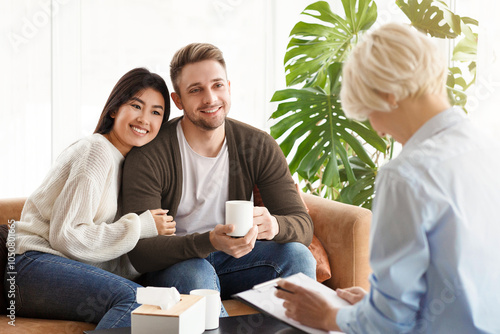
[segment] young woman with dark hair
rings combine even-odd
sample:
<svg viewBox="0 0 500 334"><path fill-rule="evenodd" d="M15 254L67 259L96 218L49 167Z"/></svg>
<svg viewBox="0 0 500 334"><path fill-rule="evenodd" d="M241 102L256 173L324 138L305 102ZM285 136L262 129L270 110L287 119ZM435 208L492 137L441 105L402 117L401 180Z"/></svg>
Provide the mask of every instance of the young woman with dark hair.
<svg viewBox="0 0 500 334"><path fill-rule="evenodd" d="M116 218L122 164L127 153L135 146L143 146L155 138L162 124L168 120L170 112L169 93L164 80L159 76L143 68L137 68L126 73L114 87L103 110L94 134L76 142L63 151L41 185L27 200L20 220L16 225L16 282L18 289L16 296L16 311L19 316L84 321L98 324L97 329L130 326L130 312L139 305L135 304L137 284L132 281L139 274L130 263L126 254L134 247L139 239L161 235L172 235L175 231L175 223L165 210L159 209L146 211L139 215L131 213Z"/></svg>

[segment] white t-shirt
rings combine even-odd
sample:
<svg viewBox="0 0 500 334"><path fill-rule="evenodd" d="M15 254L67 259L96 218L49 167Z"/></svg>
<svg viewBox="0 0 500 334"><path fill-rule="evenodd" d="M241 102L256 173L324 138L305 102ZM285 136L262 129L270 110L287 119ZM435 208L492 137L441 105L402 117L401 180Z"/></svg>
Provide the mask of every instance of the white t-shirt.
<svg viewBox="0 0 500 334"><path fill-rule="evenodd" d="M218 224L224 224L225 218L225 203L228 199L229 165L229 160L227 143L225 138L222 148L216 157L204 157L195 152L189 145L185 137L182 128L180 121L176 128L181 156L183 174L181 199L175 219L176 223L176 234L180 236L197 232L202 233L212 230Z"/></svg>

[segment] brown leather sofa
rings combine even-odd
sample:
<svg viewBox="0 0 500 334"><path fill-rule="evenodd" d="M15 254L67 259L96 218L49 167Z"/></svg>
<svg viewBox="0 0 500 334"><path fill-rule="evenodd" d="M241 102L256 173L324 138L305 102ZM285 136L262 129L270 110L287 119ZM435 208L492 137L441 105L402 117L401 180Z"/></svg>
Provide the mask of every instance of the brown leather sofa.
<svg viewBox="0 0 500 334"><path fill-rule="evenodd" d="M370 272L369 261L369 234L371 215L369 210L324 199L308 194L302 194L304 200L314 223L315 234L325 248L331 268L332 278L323 283L332 288L343 288L353 286L359 286L369 289L368 276ZM81 322L16 317L15 328L8 324L9 318L2 314L4 320L0 321L0 333L78 333L95 328L95 325ZM10 219L19 220L25 198L17 199L0 199L0 224L7 224ZM227 300L223 302L230 316L253 313L253 309L233 300ZM3 309L1 313L6 313Z"/></svg>

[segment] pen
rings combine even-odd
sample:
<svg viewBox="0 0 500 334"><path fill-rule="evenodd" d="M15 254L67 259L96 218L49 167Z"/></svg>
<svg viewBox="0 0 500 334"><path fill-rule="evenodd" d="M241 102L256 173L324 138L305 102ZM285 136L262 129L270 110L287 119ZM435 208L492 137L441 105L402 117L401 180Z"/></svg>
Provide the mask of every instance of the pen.
<svg viewBox="0 0 500 334"><path fill-rule="evenodd" d="M295 293L291 291L280 286L276 285L275 287L276 289L284 291L291 294L293 294Z"/></svg>
<svg viewBox="0 0 500 334"><path fill-rule="evenodd" d="M281 280L281 278L277 278L263 283L258 284L253 287L254 290L259 290L263 288L271 287L272 286L280 280Z"/></svg>

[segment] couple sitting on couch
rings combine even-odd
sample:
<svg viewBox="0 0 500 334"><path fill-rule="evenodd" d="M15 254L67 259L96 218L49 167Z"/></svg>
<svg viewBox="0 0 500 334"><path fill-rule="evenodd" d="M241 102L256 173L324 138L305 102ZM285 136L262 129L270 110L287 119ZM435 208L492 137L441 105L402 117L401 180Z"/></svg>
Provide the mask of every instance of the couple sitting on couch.
<svg viewBox="0 0 500 334"><path fill-rule="evenodd" d="M171 96L177 107L184 111L184 117L168 121L170 111L169 92L162 77L141 68L131 70L120 79L109 96L94 134L73 144L62 153L41 185L27 200L16 233L16 307L18 316L98 322L97 329L130 326L130 312L136 308L136 288L142 286L175 286L182 294L198 288L220 289L222 299L266 280L302 272L314 278L316 269L315 259L307 248L313 238L313 225L292 180L285 157L276 142L266 133L226 117L230 107L230 85L221 51L211 44L190 44L177 52L171 63L171 78L175 91ZM254 227L241 239L226 235L234 229L234 225L223 225L226 200L250 200L254 186L258 187L266 207L254 207ZM227 315L222 305L221 316Z"/></svg>

